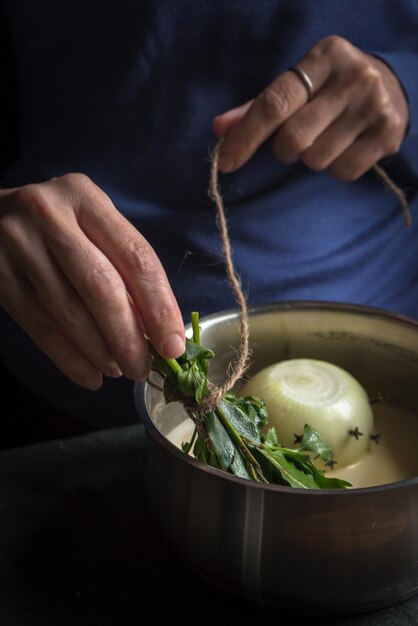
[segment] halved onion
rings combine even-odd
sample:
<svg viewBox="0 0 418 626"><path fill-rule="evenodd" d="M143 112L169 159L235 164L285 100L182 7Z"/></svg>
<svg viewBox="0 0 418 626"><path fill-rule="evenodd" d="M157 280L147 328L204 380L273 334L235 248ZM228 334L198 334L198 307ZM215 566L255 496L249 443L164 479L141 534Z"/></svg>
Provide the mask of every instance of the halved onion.
<svg viewBox="0 0 418 626"><path fill-rule="evenodd" d="M309 359L291 359L267 367L256 374L240 389L240 395L257 395L266 402L269 426L275 426L279 441L288 447L295 447L295 435L301 435L306 423L317 429L332 448L334 461L341 467L355 463L369 445L369 438L373 430L373 415L368 397L364 389L354 377L341 368L324 361Z"/></svg>

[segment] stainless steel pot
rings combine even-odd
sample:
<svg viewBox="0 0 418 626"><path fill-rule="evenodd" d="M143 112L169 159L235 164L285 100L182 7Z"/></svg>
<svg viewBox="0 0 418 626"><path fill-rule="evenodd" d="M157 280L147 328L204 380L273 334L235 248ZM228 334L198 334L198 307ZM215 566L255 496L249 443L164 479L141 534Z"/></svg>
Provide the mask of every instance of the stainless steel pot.
<svg viewBox="0 0 418 626"><path fill-rule="evenodd" d="M200 575L228 592L239 595L258 605L284 607L295 612L314 614L349 614L379 609L404 600L418 592L418 477L382 486L344 491L308 491L246 481L206 466L185 455L164 437L183 417L175 413L167 420L154 414L158 393L148 385L136 384L135 401L148 435L147 476L149 504L164 537L183 562ZM250 310L250 331L254 373L268 364L284 359L302 357L324 359L347 369L358 378L371 396L383 390L387 401L418 414L418 324L411 320L371 308L325 303L298 302L256 306ZM201 319L203 344L212 348L216 355L211 372L211 378L221 380L238 343L238 311L231 310Z"/></svg>

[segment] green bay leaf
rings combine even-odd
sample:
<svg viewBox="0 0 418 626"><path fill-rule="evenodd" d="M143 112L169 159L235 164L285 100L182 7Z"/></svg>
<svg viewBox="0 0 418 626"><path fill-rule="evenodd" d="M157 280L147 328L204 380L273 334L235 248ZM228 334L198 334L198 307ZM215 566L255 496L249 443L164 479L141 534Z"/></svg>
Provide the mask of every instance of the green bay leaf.
<svg viewBox="0 0 418 626"><path fill-rule="evenodd" d="M241 435L254 442L260 442L260 433L258 428L254 421L247 416L238 404L234 404L224 399L220 403L220 408L228 420L238 432Z"/></svg>
<svg viewBox="0 0 418 626"><path fill-rule="evenodd" d="M206 415L206 423L207 431L215 452L218 458L221 468L226 470L230 467L234 457L235 451L234 446L228 434L214 411L210 411L204 415Z"/></svg>
<svg viewBox="0 0 418 626"><path fill-rule="evenodd" d="M267 434L265 438L265 444L271 446L279 446L279 443L276 431L274 426L269 428Z"/></svg>
<svg viewBox="0 0 418 626"><path fill-rule="evenodd" d="M311 451L315 453L322 459L326 462L330 461L332 458L332 450L329 444L327 443L318 430L307 424L306 424L304 428L302 440L300 446L301 450Z"/></svg>
<svg viewBox="0 0 418 626"><path fill-rule="evenodd" d="M209 359L214 357L214 352L210 349L204 347L194 342L190 339L186 337L186 342L185 351L180 360L189 362L191 361L203 359Z"/></svg>
<svg viewBox="0 0 418 626"><path fill-rule="evenodd" d="M281 475L284 481L292 487L304 489L318 489L319 487L311 473L308 474L298 468L292 461L287 459L285 455L280 450L274 451L267 447L259 451L265 456L265 457Z"/></svg>

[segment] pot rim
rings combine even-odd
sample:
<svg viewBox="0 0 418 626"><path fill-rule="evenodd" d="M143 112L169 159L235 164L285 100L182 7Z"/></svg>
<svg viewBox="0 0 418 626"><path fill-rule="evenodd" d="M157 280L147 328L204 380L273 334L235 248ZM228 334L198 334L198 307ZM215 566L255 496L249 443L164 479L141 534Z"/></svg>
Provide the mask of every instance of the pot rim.
<svg viewBox="0 0 418 626"><path fill-rule="evenodd" d="M418 476L395 482L369 487L350 488L346 490L332 489L305 489L273 484L260 483L236 476L202 463L193 457L186 454L171 442L159 431L148 413L145 402L145 393L148 383L144 381L139 381L134 383L134 398L140 419L148 433L171 454L200 471L211 474L218 478L249 488L297 495L325 497L327 494L340 497L347 494L356 495L361 494L368 495L380 492L413 487L418 485ZM272 311L306 311L310 310L343 312L370 316L397 323L418 331L418 321L407 316L376 307L333 301L321 301L300 300L296 301L283 301L252 305L248 309L248 315L252 316ZM210 326L216 321L238 318L241 311L237 308L230 308L206 316L200 320L202 328ZM186 327L186 332L192 328L190 323Z"/></svg>

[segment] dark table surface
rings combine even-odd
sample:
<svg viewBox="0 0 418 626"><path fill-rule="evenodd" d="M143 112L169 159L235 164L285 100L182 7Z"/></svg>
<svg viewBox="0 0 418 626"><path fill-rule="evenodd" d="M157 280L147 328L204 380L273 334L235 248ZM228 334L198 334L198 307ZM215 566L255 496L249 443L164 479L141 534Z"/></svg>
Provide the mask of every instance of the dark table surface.
<svg viewBox="0 0 418 626"><path fill-rule="evenodd" d="M144 499L143 466L144 433L141 425L3 450L0 455L0 623L5 626L97 626L155 625L175 623L259 625L303 623L290 616L273 614L223 595L187 569L167 548L154 525ZM323 619L303 618L304 624L331 624L335 626L418 626L418 596L412 599L383 611L352 617Z"/></svg>

